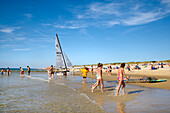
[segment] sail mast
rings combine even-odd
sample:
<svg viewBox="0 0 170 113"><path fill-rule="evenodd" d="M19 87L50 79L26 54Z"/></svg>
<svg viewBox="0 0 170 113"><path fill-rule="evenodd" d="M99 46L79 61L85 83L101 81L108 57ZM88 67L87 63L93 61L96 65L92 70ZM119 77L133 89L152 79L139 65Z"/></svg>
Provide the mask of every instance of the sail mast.
<svg viewBox="0 0 170 113"><path fill-rule="evenodd" d="M61 50L61 52L63 59L66 71L67 69L67 68L64 56L62 50L59 40L57 35L56 33L56 38L58 42L60 50Z"/></svg>

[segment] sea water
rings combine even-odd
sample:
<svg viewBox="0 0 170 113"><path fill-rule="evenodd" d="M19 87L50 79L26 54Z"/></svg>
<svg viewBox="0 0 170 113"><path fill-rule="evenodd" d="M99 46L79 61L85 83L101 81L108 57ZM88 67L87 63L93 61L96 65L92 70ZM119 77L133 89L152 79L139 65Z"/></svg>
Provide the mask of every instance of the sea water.
<svg viewBox="0 0 170 113"><path fill-rule="evenodd" d="M87 98L80 93L79 93L68 87L60 83L58 83L54 81L49 82L45 82L41 80L28 78L29 77L23 77L21 78L19 74L14 72L9 76L1 76L0 79L0 111L3 112L45 112L43 113L52 112L66 112L70 113L81 112L104 112L104 110L100 108L97 104L95 104L92 102ZM31 77L32 76L39 78L38 77L43 79L47 79L47 74L45 73L32 73Z"/></svg>
<svg viewBox="0 0 170 113"><path fill-rule="evenodd" d="M161 112L165 112L165 113L170 111L170 91L168 90L149 88L134 86L126 84L126 91L127 95L123 96L120 92L120 96L115 96L117 83L110 83L104 82L104 90L103 94L97 87L94 92L95 93L91 93L91 86L97 81L87 78L87 84L82 84L83 80L81 76L77 76L73 74L68 74L68 76L56 75L54 79L47 82L48 75L44 72L31 72L31 78L27 77L20 77L20 73L14 72L9 76L5 75L0 77L0 112L44 112L44 113L48 112L52 112L63 113L63 112L70 113L79 113L106 112L110 113L114 112L123 113L129 113L136 112L141 113L145 112L150 113L154 112L158 113ZM34 78L40 78L38 79L32 79Z"/></svg>

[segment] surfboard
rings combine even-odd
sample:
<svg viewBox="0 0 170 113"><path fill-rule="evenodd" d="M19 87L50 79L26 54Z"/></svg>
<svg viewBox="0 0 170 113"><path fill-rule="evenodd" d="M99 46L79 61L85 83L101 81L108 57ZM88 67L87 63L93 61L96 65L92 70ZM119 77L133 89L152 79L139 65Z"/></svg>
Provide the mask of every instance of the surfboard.
<svg viewBox="0 0 170 113"><path fill-rule="evenodd" d="M166 79L158 79L156 80L150 80L149 83L159 82L163 82L168 80Z"/></svg>

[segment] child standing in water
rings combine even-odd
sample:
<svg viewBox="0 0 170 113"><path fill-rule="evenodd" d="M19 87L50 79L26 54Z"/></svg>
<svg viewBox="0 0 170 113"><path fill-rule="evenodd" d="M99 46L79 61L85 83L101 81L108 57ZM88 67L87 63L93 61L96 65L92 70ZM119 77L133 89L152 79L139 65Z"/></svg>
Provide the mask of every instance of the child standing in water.
<svg viewBox="0 0 170 113"><path fill-rule="evenodd" d="M86 82L87 74L89 71L87 70L89 69L84 66L84 68L79 70L82 72L83 76L83 84L87 83Z"/></svg>
<svg viewBox="0 0 170 113"><path fill-rule="evenodd" d="M101 92L103 92L103 84L102 71L103 64L102 63L98 63L97 73L96 77L97 75L97 81L92 87L91 93L92 92L94 92L94 90L99 84L100 82L101 84Z"/></svg>
<svg viewBox="0 0 170 113"><path fill-rule="evenodd" d="M7 75L9 76L11 72L8 66L7 71Z"/></svg>
<svg viewBox="0 0 170 113"><path fill-rule="evenodd" d="M128 76L127 78L124 71L125 63L122 63L119 69L118 68L117 79L119 83L117 90L116 96L117 95L118 97L119 93L119 91L122 84L123 86L123 95L125 95L125 84L123 80L124 76L127 80L128 82Z"/></svg>
<svg viewBox="0 0 170 113"><path fill-rule="evenodd" d="M2 67L1 74L2 75L3 75L4 69Z"/></svg>
<svg viewBox="0 0 170 113"><path fill-rule="evenodd" d="M21 76L23 76L24 72L24 71L20 66Z"/></svg>

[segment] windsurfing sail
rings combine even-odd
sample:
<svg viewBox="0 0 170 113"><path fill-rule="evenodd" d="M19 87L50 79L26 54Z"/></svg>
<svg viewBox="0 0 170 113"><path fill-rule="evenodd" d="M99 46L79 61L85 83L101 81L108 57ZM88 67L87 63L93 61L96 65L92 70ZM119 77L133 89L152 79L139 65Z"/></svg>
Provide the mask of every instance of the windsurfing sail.
<svg viewBox="0 0 170 113"><path fill-rule="evenodd" d="M65 53L64 51L64 56L68 67L71 68L72 66L72 64Z"/></svg>
<svg viewBox="0 0 170 113"><path fill-rule="evenodd" d="M66 69L67 69L66 63L64 57L60 43L58 37L56 33L55 45L56 51L56 69L60 69L60 67Z"/></svg>

